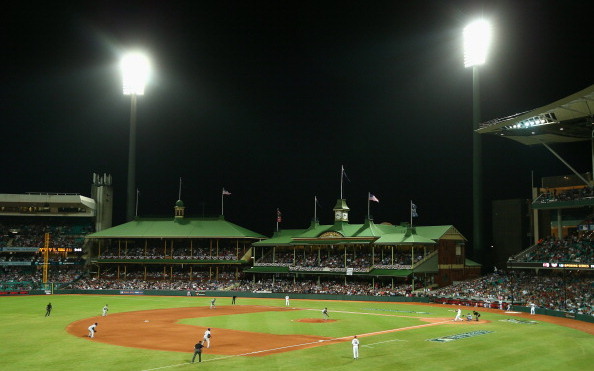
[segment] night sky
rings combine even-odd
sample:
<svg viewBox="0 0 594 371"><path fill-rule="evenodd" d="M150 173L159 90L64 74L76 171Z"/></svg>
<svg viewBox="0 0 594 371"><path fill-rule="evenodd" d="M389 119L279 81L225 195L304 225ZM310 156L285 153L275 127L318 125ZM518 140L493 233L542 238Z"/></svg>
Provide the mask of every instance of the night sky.
<svg viewBox="0 0 594 371"><path fill-rule="evenodd" d="M130 98L123 95L118 64L123 51L139 48L148 52L155 72L138 104L137 185L140 191L139 216L173 216L173 206L178 197L179 177L183 179L182 194L187 216L219 215L222 187L233 193L225 199L225 218L267 236L274 232L277 207L283 214L282 228L305 228L314 214L314 195L319 199L318 217L325 225L333 222L332 208L340 194L340 169L343 164L350 181L344 183L344 195L351 209L350 223L362 223L367 212L367 193L372 192L381 202L370 205L375 222L398 223L409 220L409 201L414 200L420 216L415 225L454 224L467 238L472 239L472 70L463 68L462 27L481 15L493 22L495 40L487 63L480 69L482 122L543 106L592 85L592 22L587 1L381 1L363 2L325 1L244 1L144 2L102 1L92 5L10 5L3 11L0 119L2 129L0 193L71 192L89 196L93 172L112 174L115 192L115 224L123 223L125 216L130 107ZM505 139L486 136L484 143L485 212L488 218L492 200L530 197L531 169L537 178L571 173L543 147L527 147ZM581 173L591 170L589 143L555 147Z"/></svg>

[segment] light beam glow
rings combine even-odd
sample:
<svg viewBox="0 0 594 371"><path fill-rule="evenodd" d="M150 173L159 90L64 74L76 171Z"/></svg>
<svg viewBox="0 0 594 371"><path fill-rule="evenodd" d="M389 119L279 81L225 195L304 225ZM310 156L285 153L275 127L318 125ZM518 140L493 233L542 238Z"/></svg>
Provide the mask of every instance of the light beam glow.
<svg viewBox="0 0 594 371"><path fill-rule="evenodd" d="M145 86L150 74L150 64L146 56L138 52L134 52L126 55L122 58L120 67L122 72L123 82L123 95L143 95L144 93Z"/></svg>
<svg viewBox="0 0 594 371"><path fill-rule="evenodd" d="M487 56L491 41L492 34L491 25L485 20L481 19L470 24L464 28L464 63L465 67L470 67L484 64Z"/></svg>

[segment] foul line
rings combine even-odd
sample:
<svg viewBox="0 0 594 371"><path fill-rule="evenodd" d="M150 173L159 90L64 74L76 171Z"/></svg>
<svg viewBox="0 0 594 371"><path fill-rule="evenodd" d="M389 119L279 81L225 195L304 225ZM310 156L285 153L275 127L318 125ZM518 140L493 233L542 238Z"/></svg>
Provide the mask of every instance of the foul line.
<svg viewBox="0 0 594 371"><path fill-rule="evenodd" d="M329 313L336 313L357 314L362 314L366 315L383 316L393 317L404 318L411 318L418 319L423 317L413 316L409 316L392 314L380 313L357 312L350 311L333 311ZM306 310L321 312L319 309L303 309Z"/></svg>
<svg viewBox="0 0 594 371"><path fill-rule="evenodd" d="M373 343L369 344L362 345L362 347L368 347L373 348L373 345L376 345L390 342L405 341L405 340L398 339L394 339L392 340L388 340L380 342Z"/></svg>

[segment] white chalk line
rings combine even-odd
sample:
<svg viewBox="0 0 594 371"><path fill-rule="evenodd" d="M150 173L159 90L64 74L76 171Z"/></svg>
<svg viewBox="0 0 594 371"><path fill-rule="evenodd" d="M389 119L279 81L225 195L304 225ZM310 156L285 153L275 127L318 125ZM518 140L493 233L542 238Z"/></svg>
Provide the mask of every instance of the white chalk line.
<svg viewBox="0 0 594 371"><path fill-rule="evenodd" d="M392 317L405 318L413 318L418 319L423 317L413 316L409 316L392 314L380 313L359 312L345 311L333 311L329 313L338 313L355 314L359 315L364 314L364 315L385 316ZM302 309L304 310L317 311L321 312L321 310L317 309Z"/></svg>
<svg viewBox="0 0 594 371"><path fill-rule="evenodd" d="M404 342L407 340L396 339L392 339L394 340L389 340L378 342L373 343L369 344L362 345L362 347L366 347L373 348L374 345L376 345L391 342Z"/></svg>

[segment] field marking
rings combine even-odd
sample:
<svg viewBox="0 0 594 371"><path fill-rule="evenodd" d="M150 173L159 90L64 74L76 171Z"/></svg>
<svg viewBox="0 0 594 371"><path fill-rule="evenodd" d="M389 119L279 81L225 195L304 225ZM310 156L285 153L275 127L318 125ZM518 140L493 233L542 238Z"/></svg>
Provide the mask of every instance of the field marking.
<svg viewBox="0 0 594 371"><path fill-rule="evenodd" d="M413 318L418 319L422 317L414 316L409 316L392 314L380 313L357 312L350 311L333 311L328 313L336 313L357 314L361 314L379 316L397 317L400 318ZM321 310L317 309L312 309L308 308L303 310L317 311L321 312Z"/></svg>
<svg viewBox="0 0 594 371"><path fill-rule="evenodd" d="M405 340L398 339L394 339L392 340L388 340L374 343L362 345L362 347L366 347L373 348L373 345L376 345L390 342L407 341Z"/></svg>

